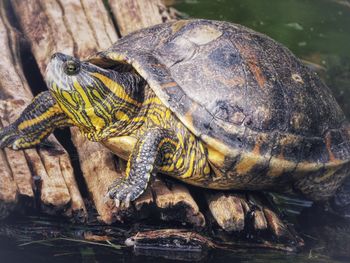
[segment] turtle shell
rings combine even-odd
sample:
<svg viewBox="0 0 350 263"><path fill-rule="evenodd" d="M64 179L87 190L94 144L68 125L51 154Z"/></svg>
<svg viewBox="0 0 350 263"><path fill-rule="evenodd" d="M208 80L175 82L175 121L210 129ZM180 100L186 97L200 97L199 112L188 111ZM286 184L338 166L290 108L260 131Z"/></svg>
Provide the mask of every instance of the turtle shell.
<svg viewBox="0 0 350 263"><path fill-rule="evenodd" d="M206 20L180 20L143 29L122 38L110 48L98 54L89 61L99 64L114 62L131 64L147 82L164 104L172 110L185 126L206 144L212 157L211 161L221 174L234 171L235 175L253 175L237 181L237 188L263 188L276 183L276 176L288 181L291 177L309 173L318 173L322 170L341 166L350 161L350 127L342 111L330 91L315 74L302 64L289 50L265 35L232 23Z"/></svg>

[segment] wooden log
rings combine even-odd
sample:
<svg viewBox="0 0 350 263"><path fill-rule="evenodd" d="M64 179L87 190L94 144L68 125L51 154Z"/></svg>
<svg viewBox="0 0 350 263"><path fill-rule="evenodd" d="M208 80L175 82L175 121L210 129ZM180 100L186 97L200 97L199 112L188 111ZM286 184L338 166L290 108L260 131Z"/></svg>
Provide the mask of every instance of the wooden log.
<svg viewBox="0 0 350 263"><path fill-rule="evenodd" d="M244 229L244 225L245 215L240 198L232 194L228 194L226 195L222 193L217 193L213 194L208 194L206 195L210 211L218 224L222 228L227 231L241 231Z"/></svg>
<svg viewBox="0 0 350 263"><path fill-rule="evenodd" d="M258 199L255 195L251 194L249 194L249 199L252 200L257 207L253 209L252 213L253 221L252 219L253 226L255 230L260 231L267 230L268 228L268 223L266 219L263 211L264 205L263 205L261 200ZM248 213L250 209L248 204L248 208L247 213ZM246 200L241 200L242 202L246 202Z"/></svg>
<svg viewBox="0 0 350 263"><path fill-rule="evenodd" d="M54 146L49 149L30 149L23 151L14 151L10 149L2 150L2 160L8 164L4 164L5 170L10 174L15 186L6 185L7 190L13 192L10 199L13 200L13 196L17 191L20 196L25 196L33 199L34 195L33 188L32 176L36 175L40 176L42 183L41 182L40 196L43 207L49 212L60 210L63 213L76 214L79 221L84 221L87 216L85 206L74 179L73 170L68 155L63 148L56 140L52 135L49 139ZM0 64L0 84L1 88L0 92L1 102L0 109L1 125L6 126L17 118L26 105L33 97L25 78L21 67L19 45L19 37L17 32L11 25L8 19L9 1L1 1L0 6L0 44L2 48L0 52L1 59Z"/></svg>
<svg viewBox="0 0 350 263"><path fill-rule="evenodd" d="M123 219L118 217L118 210L114 205L112 201L106 202L105 194L107 193L109 187L116 177L121 176L121 173L118 173L115 167L114 156L105 148L99 144L88 142L84 137L80 135L80 131L76 128L72 129L72 139L77 148L82 171L90 193L90 195L94 202L97 211L99 215L98 220L105 223L110 224L117 219L121 220Z"/></svg>
<svg viewBox="0 0 350 263"><path fill-rule="evenodd" d="M155 230L151 231L139 232L126 240L125 243L127 246L132 247L135 254L139 256L155 256L173 260L190 261L198 261L202 259L206 256L209 249L216 248L222 248L208 238L197 233L181 229L163 229L159 230Z"/></svg>
<svg viewBox="0 0 350 263"><path fill-rule="evenodd" d="M175 183L170 190L165 184L158 180L157 179L153 185L151 186L156 200L152 200L152 196L148 194L146 198L142 198L136 202L137 209L141 210L144 202L147 207L154 201L160 213L160 215L163 220L168 220L183 221L198 226L205 226L205 219L203 215L199 210L198 206L186 187ZM125 35L142 28L150 26L171 20L171 17L161 0L109 0L108 2L112 10L121 35Z"/></svg>
<svg viewBox="0 0 350 263"><path fill-rule="evenodd" d="M39 66L41 72L44 76L46 67L51 55L55 52L61 52L83 58L97 51L108 47L118 39L112 23L102 1L90 0L77 1L69 0L62 0L58 1L52 0L39 0L41 1L31 0L26 1L14 0L13 6L22 30L31 43L31 48L34 56ZM105 194L110 183L116 178L121 175L114 168L113 155L104 149L98 144L87 140L75 128L71 129L73 142L76 146L83 175L101 221L110 224L116 219L115 216L117 212L110 204L105 203Z"/></svg>
<svg viewBox="0 0 350 263"><path fill-rule="evenodd" d="M147 27L171 20L170 14L167 11L165 6L161 0L108 0L109 4L111 8L117 23L119 31L121 35L125 35L134 31Z"/></svg>
<svg viewBox="0 0 350 263"><path fill-rule="evenodd" d="M186 187L182 185L175 184L169 189L161 180L157 180L151 185L155 198L156 206L160 212L160 219L168 221L177 221L201 227L205 226L205 219L203 215L199 210L197 203L196 203Z"/></svg>
<svg viewBox="0 0 350 263"><path fill-rule="evenodd" d="M282 240L294 241L300 239L297 235L293 233L283 221L279 217L272 206L266 202L264 196L260 193L251 193L247 194L233 193L219 193L207 193L206 197L209 209L217 224L227 232L247 230L252 231L269 231L275 237Z"/></svg>
<svg viewBox="0 0 350 263"><path fill-rule="evenodd" d="M255 243L241 242L222 240L216 238L215 242L205 235L183 229L160 229L158 230L140 231L128 238L125 242L126 245L133 248L135 254L142 256L152 256L163 257L174 260L191 261L198 261L204 257L208 249L218 249L231 251L242 249L269 249L290 252L296 252L296 247L280 244L272 243L267 241L263 241Z"/></svg>

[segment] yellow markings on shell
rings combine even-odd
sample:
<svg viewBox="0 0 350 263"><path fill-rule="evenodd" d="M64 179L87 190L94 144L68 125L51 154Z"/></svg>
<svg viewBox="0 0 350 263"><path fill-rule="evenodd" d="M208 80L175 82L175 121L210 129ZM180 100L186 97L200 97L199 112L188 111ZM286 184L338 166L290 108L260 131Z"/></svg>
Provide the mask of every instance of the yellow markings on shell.
<svg viewBox="0 0 350 263"><path fill-rule="evenodd" d="M39 116L36 117L32 119L24 121L18 125L18 129L21 130L25 129L27 128L38 124L46 119L47 119L53 116L57 113L61 113L61 112L60 108L56 105L54 105L54 106L50 108L45 112Z"/></svg>
<svg viewBox="0 0 350 263"><path fill-rule="evenodd" d="M222 167L224 165L225 157L222 153L211 147L208 147L208 159L210 163L215 164L215 166Z"/></svg>
<svg viewBox="0 0 350 263"><path fill-rule="evenodd" d="M222 155L225 156L231 157L235 157L239 155L241 151L239 150L241 149L235 149L216 139L204 134L203 133L200 137L208 146L208 148L212 147L214 150L214 145L215 147L215 151L216 151Z"/></svg>
<svg viewBox="0 0 350 263"><path fill-rule="evenodd" d="M344 164L348 163L349 161L350 160L346 160L342 161L340 160L336 162L319 163L313 162L302 162L298 163L296 170L296 172L308 172L317 171L323 168L328 169L337 168Z"/></svg>
<svg viewBox="0 0 350 263"><path fill-rule="evenodd" d="M98 73L95 72L90 74L92 75L98 79L107 87L118 97L124 100L129 103L139 107L141 106L141 103L131 98L125 91L121 85L107 77L99 73Z"/></svg>
<svg viewBox="0 0 350 263"><path fill-rule="evenodd" d="M273 177L277 177L282 175L283 173L291 171L296 168L296 163L294 162L278 158L273 157L272 159L271 157L269 170L267 176Z"/></svg>
<svg viewBox="0 0 350 263"><path fill-rule="evenodd" d="M244 175L251 171L254 166L262 162L264 158L256 155L250 155L252 154L246 155L248 154L243 154L241 159L237 165L235 167L236 171L238 175Z"/></svg>
<svg viewBox="0 0 350 263"><path fill-rule="evenodd" d="M307 162L299 162L296 168L296 173L301 172L308 172L315 171L319 170L324 167L324 165L323 163Z"/></svg>
<svg viewBox="0 0 350 263"><path fill-rule="evenodd" d="M127 60L125 56L125 55L118 53L110 52L109 54L108 52L108 57L113 60L115 61L124 62Z"/></svg>

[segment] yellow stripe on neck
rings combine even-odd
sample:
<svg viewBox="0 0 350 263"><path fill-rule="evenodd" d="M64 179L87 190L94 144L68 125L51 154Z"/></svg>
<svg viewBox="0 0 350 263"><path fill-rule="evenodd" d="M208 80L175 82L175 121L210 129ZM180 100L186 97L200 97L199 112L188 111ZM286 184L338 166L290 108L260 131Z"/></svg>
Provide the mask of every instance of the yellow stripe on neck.
<svg viewBox="0 0 350 263"><path fill-rule="evenodd" d="M108 88L118 97L124 100L129 103L139 107L141 106L141 103L133 99L128 95L120 84L105 76L99 73L98 73L95 72L90 74L92 75L98 79Z"/></svg>
<svg viewBox="0 0 350 263"><path fill-rule="evenodd" d="M73 85L75 89L79 94L83 100L85 104L85 108L84 109L90 121L95 128L96 130L100 130L104 128L106 124L103 118L100 117L96 115L94 107L91 103L89 98L84 90L81 86L77 80L73 81Z"/></svg>

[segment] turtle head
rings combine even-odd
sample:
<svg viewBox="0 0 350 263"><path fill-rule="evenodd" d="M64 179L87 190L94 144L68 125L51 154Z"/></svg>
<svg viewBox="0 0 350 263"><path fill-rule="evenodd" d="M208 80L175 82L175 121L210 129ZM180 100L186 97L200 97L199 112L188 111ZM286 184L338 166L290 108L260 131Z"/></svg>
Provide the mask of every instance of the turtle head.
<svg viewBox="0 0 350 263"><path fill-rule="evenodd" d="M112 70L104 69L95 65L61 53L55 53L51 58L46 71L46 82L51 93L61 108L73 122L89 139L97 141L103 139L106 130L119 121L117 117L121 115L120 111L125 107L125 100L130 99L128 87L129 82L125 80L119 72Z"/></svg>

